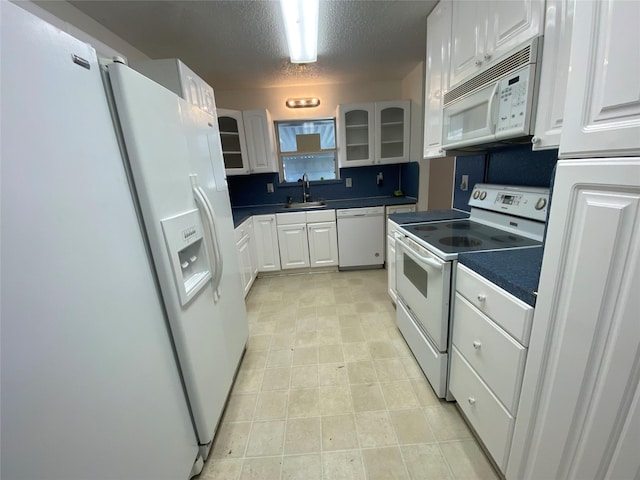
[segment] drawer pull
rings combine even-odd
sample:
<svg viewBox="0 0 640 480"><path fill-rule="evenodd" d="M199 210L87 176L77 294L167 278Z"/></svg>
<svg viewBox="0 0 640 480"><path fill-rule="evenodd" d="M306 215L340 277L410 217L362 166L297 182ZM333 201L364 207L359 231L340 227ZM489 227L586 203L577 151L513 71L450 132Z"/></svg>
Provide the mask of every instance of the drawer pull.
<svg viewBox="0 0 640 480"><path fill-rule="evenodd" d="M476 399L474 397L470 397L468 398L468 402L470 405L474 405L476 403Z"/></svg>
<svg viewBox="0 0 640 480"><path fill-rule="evenodd" d="M481 342L476 340L477 341L473 341L473 347L477 350L479 350L481 347Z"/></svg>
<svg viewBox="0 0 640 480"><path fill-rule="evenodd" d="M477 298L480 303L481 301L481 303L485 302L486 298L487 297L483 294L478 294Z"/></svg>

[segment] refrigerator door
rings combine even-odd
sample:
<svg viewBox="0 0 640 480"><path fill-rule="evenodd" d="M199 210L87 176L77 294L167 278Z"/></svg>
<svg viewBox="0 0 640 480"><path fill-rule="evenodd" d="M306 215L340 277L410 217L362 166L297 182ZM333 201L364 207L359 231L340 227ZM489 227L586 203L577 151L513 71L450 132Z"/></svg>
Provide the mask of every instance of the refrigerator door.
<svg viewBox="0 0 640 480"><path fill-rule="evenodd" d="M2 45L1 119L1 225L2 239L1 262L1 478L13 479L187 479L198 454L198 446L171 341L171 337L121 157L94 49L10 3L0 5Z"/></svg>
<svg viewBox="0 0 640 480"><path fill-rule="evenodd" d="M108 68L116 106L154 260L179 359L200 444L207 445L212 440L248 336L248 325L234 240L232 219L216 122L214 118L178 97L173 93L124 65L112 64ZM212 279L185 303L181 301L179 283L175 269L175 251L169 251L163 228L167 219L185 214L197 208ZM190 235L191 229L186 227L184 235Z"/></svg>

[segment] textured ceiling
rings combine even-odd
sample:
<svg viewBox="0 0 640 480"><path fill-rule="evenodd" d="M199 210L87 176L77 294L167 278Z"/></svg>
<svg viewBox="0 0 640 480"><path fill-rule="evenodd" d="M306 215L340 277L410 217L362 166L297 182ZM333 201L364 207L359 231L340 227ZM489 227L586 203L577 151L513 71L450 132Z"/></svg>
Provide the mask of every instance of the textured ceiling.
<svg viewBox="0 0 640 480"><path fill-rule="evenodd" d="M73 5L152 58L180 58L216 89L239 89L312 84L400 80L423 59L425 54L426 18L438 0L394 1L369 0L351 1L320 0L318 62L306 65L289 64L285 35L278 1L261 0L211 1L91 1L70 1Z"/></svg>

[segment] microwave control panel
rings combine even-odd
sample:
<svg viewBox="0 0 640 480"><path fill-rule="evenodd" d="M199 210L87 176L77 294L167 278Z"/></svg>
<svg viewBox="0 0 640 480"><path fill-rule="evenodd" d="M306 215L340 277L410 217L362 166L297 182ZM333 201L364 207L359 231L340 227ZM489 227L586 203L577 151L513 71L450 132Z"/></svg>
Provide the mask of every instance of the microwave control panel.
<svg viewBox="0 0 640 480"><path fill-rule="evenodd" d="M498 114L496 128L496 134L513 130L522 130L528 123L529 114L527 111L527 99L529 94L530 74L531 66L527 66L517 72L505 77L499 81L498 94Z"/></svg>

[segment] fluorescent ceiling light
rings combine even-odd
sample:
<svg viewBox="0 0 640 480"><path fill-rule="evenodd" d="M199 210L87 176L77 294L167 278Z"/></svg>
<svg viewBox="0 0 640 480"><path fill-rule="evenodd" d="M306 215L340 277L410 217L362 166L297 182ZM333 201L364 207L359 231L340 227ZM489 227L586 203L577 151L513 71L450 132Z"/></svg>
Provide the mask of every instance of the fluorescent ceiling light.
<svg viewBox="0 0 640 480"><path fill-rule="evenodd" d="M280 0L281 7L284 21L290 57L292 63L311 63L317 61L318 14L319 6L319 0Z"/></svg>

